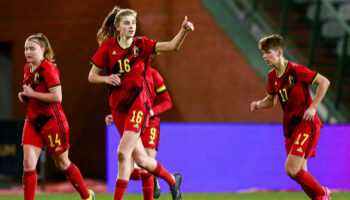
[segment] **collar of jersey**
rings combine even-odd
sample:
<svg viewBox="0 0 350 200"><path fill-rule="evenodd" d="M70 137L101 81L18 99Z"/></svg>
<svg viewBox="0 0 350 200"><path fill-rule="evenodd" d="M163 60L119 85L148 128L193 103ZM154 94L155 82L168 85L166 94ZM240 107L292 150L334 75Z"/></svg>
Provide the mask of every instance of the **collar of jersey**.
<svg viewBox="0 0 350 200"><path fill-rule="evenodd" d="M283 73L279 76L277 74L277 69L276 71L276 75L278 78L282 78L286 71L289 63L288 59L286 65L285 63L285 68Z"/></svg>
<svg viewBox="0 0 350 200"><path fill-rule="evenodd" d="M118 38L120 37L116 37L116 41L119 47L124 50L128 49L133 46L134 42L135 44L135 40L133 37L133 42L132 43L129 47L125 48L123 48L120 44Z"/></svg>
<svg viewBox="0 0 350 200"><path fill-rule="evenodd" d="M29 67L30 73L32 73L38 69L44 61L46 59L44 58L43 58L38 66L37 66L35 70L32 70L32 65L31 63Z"/></svg>

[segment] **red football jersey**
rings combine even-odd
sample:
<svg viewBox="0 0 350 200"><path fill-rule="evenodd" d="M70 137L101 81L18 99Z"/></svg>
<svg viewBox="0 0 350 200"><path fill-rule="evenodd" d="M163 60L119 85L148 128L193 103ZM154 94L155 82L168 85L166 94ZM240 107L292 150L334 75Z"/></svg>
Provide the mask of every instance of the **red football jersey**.
<svg viewBox="0 0 350 200"><path fill-rule="evenodd" d="M268 75L268 80L267 93L273 95L277 94L283 110L284 111L283 122L284 133L285 137L291 137L294 129L302 120L304 113L309 106L312 102L309 85L314 83L317 76L317 73L309 69L302 65L297 64L289 61L286 67L285 71L281 77L277 77L276 69L271 69ZM316 113L313 123L323 125Z"/></svg>
<svg viewBox="0 0 350 200"><path fill-rule="evenodd" d="M59 77L59 72L56 66L48 60L44 59L40 65L33 71L32 71L30 63L27 63L24 67L24 78L23 83L33 88L33 90L37 92L47 93L51 92L49 90L53 88L61 85ZM44 102L34 98L28 98L27 109L27 118L34 126L40 130L48 123L53 123L58 124L67 123L66 117L60 103L50 103Z"/></svg>
<svg viewBox="0 0 350 200"><path fill-rule="evenodd" d="M103 42L92 59L91 62L94 66L100 69L106 68L107 72L107 75L114 74L120 74L121 84L117 86L109 86L109 100L111 109L126 110L130 107L134 99L145 89L150 98L151 92L146 81L147 74L150 74L149 57L152 54L156 53L155 46L157 42L146 38L147 37L136 37L130 47L125 49L120 46L116 37Z"/></svg>
<svg viewBox="0 0 350 200"><path fill-rule="evenodd" d="M152 93L151 99L152 109L154 113L154 118L151 119L153 119L160 120L159 115L164 112L170 109L171 107L171 100L163 79L159 72L153 68L151 68L151 73L152 77L149 82L149 85L151 89Z"/></svg>

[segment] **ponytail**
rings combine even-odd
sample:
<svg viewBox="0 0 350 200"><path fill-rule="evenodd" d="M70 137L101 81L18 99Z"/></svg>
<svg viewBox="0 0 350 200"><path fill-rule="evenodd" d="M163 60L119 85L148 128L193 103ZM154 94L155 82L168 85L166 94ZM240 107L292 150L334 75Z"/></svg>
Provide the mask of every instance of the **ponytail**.
<svg viewBox="0 0 350 200"><path fill-rule="evenodd" d="M41 44L41 46L45 48L44 57L45 59L49 60L49 61L54 63L55 62L53 49L52 48L48 39L44 34L40 33L36 34L35 34L28 37L27 40L35 40Z"/></svg>
<svg viewBox="0 0 350 200"><path fill-rule="evenodd" d="M117 36L117 32L115 26L114 27L114 22L116 14L120 11L120 8L116 6L112 9L112 10L107 16L104 21L100 29L98 30L97 37L98 44L101 45L102 42L106 40Z"/></svg>
<svg viewBox="0 0 350 200"><path fill-rule="evenodd" d="M137 12L131 9L122 9L116 6L112 9L112 10L107 16L104 21L101 27L98 31L97 36L97 40L100 46L103 41L104 41L118 36L118 32L116 29L116 27L119 23L121 19L121 17L126 16L132 15L133 16L136 18L137 14Z"/></svg>

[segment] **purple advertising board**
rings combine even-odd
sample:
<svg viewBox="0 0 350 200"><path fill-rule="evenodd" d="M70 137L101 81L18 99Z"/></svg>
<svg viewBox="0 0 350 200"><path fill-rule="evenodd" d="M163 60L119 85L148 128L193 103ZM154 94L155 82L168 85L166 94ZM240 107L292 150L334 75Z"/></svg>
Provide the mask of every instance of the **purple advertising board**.
<svg viewBox="0 0 350 200"><path fill-rule="evenodd" d="M254 190L300 190L300 186L288 177L284 169L286 157L282 128L281 124L224 123L223 123L161 123L161 133L159 149L157 159L169 172L180 172L183 176L183 181L181 187L181 192L206 193L240 192ZM325 125L321 132L321 136L316 149L316 158L308 159L308 169L320 183L333 189L350 190L350 125ZM118 164L116 153L120 137L114 125L106 126L106 162L107 170L106 175L108 192L113 193L117 174ZM130 180L127 193L142 193L142 182ZM169 188L164 181L160 179L161 192L169 192Z"/></svg>

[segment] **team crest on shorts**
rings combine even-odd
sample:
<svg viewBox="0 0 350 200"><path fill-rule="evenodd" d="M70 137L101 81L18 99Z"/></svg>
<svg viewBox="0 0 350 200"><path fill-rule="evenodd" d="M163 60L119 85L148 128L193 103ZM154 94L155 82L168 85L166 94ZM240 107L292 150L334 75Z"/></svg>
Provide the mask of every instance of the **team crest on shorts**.
<svg viewBox="0 0 350 200"><path fill-rule="evenodd" d="M133 127L139 129L139 125L138 124L134 124Z"/></svg>
<svg viewBox="0 0 350 200"><path fill-rule="evenodd" d="M55 150L55 151L59 151L62 150L58 145Z"/></svg>
<svg viewBox="0 0 350 200"><path fill-rule="evenodd" d="M297 152L303 153L303 151L301 147L300 146L297 150Z"/></svg>
<svg viewBox="0 0 350 200"><path fill-rule="evenodd" d="M134 57L138 57L139 55L139 50L137 46L135 46L134 45L133 50Z"/></svg>

